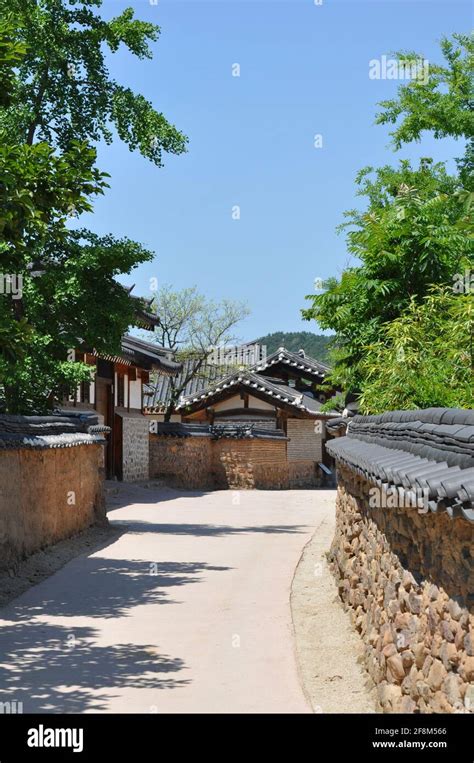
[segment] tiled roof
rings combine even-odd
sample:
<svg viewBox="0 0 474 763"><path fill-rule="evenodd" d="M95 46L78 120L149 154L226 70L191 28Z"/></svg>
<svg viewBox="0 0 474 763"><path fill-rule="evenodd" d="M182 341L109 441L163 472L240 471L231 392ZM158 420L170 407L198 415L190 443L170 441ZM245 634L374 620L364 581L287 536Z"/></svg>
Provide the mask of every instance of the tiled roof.
<svg viewBox="0 0 474 763"><path fill-rule="evenodd" d="M290 369L306 374L309 376L315 376L321 378L328 374L331 369L328 365L302 354L291 352L282 347L269 356L263 361L255 365L251 370L258 372L265 371L278 364L284 364Z"/></svg>
<svg viewBox="0 0 474 763"><path fill-rule="evenodd" d="M153 384L151 383L144 388L144 406L152 409L166 406L170 399L171 395L171 386L170 375L163 375L159 374ZM222 377L222 370L219 366L209 363L205 363L201 368L198 376L193 377L186 385L183 391L184 396L195 394L200 390L211 384L218 379ZM196 360L188 359L181 364L181 369L176 376L176 388L179 388L189 375L196 363Z"/></svg>
<svg viewBox="0 0 474 763"><path fill-rule="evenodd" d="M212 425L206 424L189 423L167 422L161 422L157 424L155 433L161 436L176 437L209 437L213 439L231 438L232 439L272 439L285 440L287 438L283 430L275 429L271 430L267 429L260 429L249 423L233 424L216 424Z"/></svg>
<svg viewBox="0 0 474 763"><path fill-rule="evenodd" d="M385 490L395 488L401 498L409 499L424 491L431 511L446 511L451 517L460 516L474 522L474 410L432 408L419 411L395 411L375 416L357 416L349 421L347 435L330 441L326 445L327 450L337 461L350 467L362 476Z"/></svg>
<svg viewBox="0 0 474 763"><path fill-rule="evenodd" d="M281 384L277 384L275 380L257 374L249 370L236 372L220 379L210 386L193 394L181 398L176 408L177 411L182 411L187 408L195 409L209 404L212 399L227 390L231 392L240 388L246 389L250 394L253 390L263 396L274 405L285 404L293 407L304 413L315 415L320 413L321 403L308 395L298 391L294 388Z"/></svg>
<svg viewBox="0 0 474 763"><path fill-rule="evenodd" d="M290 368L322 381L324 377L330 370L328 366L312 358L288 351L282 347L278 351L252 366L248 367L246 371L259 375L268 369L270 374L274 366L282 363ZM191 379L186 385L182 395L187 398L197 395L225 377L221 366L211 363L206 363L201 366L199 375ZM165 376L158 376L154 384L148 386L144 394L145 406L150 409L158 409L167 405L171 395L171 386L169 378ZM181 371L176 378L176 386L178 389L192 370L195 360L189 359L183 362Z"/></svg>
<svg viewBox="0 0 474 763"><path fill-rule="evenodd" d="M172 352L151 342L147 342L130 335L123 335L121 342L121 349L124 357L134 364L145 369L156 370L165 375L174 375L181 370L182 365L172 360Z"/></svg>
<svg viewBox="0 0 474 763"><path fill-rule="evenodd" d="M64 414L60 412L51 416L24 416L0 415L0 449L35 448L58 448L71 447L84 444L104 443L103 433L108 433L110 429L99 424L98 416L91 412L68 412Z"/></svg>

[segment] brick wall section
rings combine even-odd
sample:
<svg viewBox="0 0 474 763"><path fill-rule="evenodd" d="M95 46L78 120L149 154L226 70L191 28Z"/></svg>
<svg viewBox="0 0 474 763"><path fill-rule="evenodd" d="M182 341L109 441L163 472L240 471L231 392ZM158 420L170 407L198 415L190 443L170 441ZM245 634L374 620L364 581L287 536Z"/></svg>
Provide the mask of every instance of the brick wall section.
<svg viewBox="0 0 474 763"><path fill-rule="evenodd" d="M341 598L351 614L353 624L365 643L364 652L365 666L376 685L380 708L385 712L474 712L474 622L472 594L474 590L474 527L464 518L451 519L445 514L421 514L414 508L369 508L369 485L345 466L338 470L339 483L336 506L336 531L330 554L330 562L336 577Z"/></svg>
<svg viewBox="0 0 474 763"><path fill-rule="evenodd" d="M286 457L286 441L259 439L249 439L241 440L224 438L213 442L213 453L216 484L234 489L273 488L288 484L288 475Z"/></svg>
<svg viewBox="0 0 474 763"><path fill-rule="evenodd" d="M315 433L315 424L323 426L322 422L317 421L310 419L303 419L289 418L287 421L287 434L289 438L288 447L288 461L314 460L316 462L322 462L322 433Z"/></svg>
<svg viewBox="0 0 474 763"><path fill-rule="evenodd" d="M106 523L103 489L103 446L98 443L65 448L0 450L0 569L7 569L33 552L80 532L90 525Z"/></svg>
<svg viewBox="0 0 474 763"><path fill-rule="evenodd" d="M123 480L132 482L149 479L150 474L149 461L149 446L148 439L149 423L146 417L139 415L130 415L122 414L122 429L123 441L122 460L123 458L122 468Z"/></svg>
<svg viewBox="0 0 474 763"><path fill-rule="evenodd" d="M314 487L320 484L314 461L307 460L289 463L286 452L287 442L283 440L259 439L245 439L241 440L229 438L214 440L209 437L195 437L181 438L150 435L150 477L163 479L168 485L190 489L216 489L220 488L243 489L283 489L303 487Z"/></svg>
<svg viewBox="0 0 474 763"><path fill-rule="evenodd" d="M211 489L214 484L212 465L211 439L207 437L192 437L186 438L149 435L150 453L150 477L162 479L171 486L180 487L185 487L189 489Z"/></svg>

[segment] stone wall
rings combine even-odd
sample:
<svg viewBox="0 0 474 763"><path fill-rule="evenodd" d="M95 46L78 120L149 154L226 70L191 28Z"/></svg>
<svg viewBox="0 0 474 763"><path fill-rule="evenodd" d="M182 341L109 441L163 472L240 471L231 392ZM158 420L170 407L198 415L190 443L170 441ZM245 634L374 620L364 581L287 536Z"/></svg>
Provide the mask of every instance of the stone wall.
<svg viewBox="0 0 474 763"><path fill-rule="evenodd" d="M40 549L80 532L90 525L107 523L103 493L103 445L95 442L71 447L21 448L0 449L0 569L10 568L23 558Z"/></svg>
<svg viewBox="0 0 474 763"><path fill-rule="evenodd" d="M250 489L257 488L268 489L279 488L283 484L287 485L288 477L286 455L286 440L258 439L228 439L224 438L213 442L213 465L214 477L216 485L236 489Z"/></svg>
<svg viewBox="0 0 474 763"><path fill-rule="evenodd" d="M122 420L122 480L130 482L144 480L148 480L150 475L148 434L149 426L149 422L147 418L140 414L126 413L128 414L121 414Z"/></svg>
<svg viewBox="0 0 474 763"><path fill-rule="evenodd" d="M178 487L185 487L189 489L209 489L213 487L212 460L211 441L210 437L177 437L159 436L151 434L149 438L150 464L150 477L162 479L171 486Z"/></svg>
<svg viewBox="0 0 474 763"><path fill-rule="evenodd" d="M364 642L365 666L376 685L380 708L385 712L474 712L474 531L471 523L461 517L451 518L445 513L421 513L415 508L372 508L369 501L370 484L348 467L339 467L338 472L339 483L336 506L336 531L329 557L336 578L341 599L350 612L353 623Z"/></svg>
<svg viewBox="0 0 474 763"><path fill-rule="evenodd" d="M322 429L324 425L321 420L306 419L288 418L287 423L287 434L289 438L288 447L288 461L302 461L310 459L316 462L322 462L322 433L314 429L318 427Z"/></svg>
<svg viewBox="0 0 474 763"><path fill-rule="evenodd" d="M314 487L320 484L317 467L313 461L288 462L286 450L287 443L285 439L250 438L246 439L222 438L216 440L206 436L178 437L161 436L151 434L150 439L150 477L162 479L170 485L190 489L217 489L221 488L242 489L287 489L291 487Z"/></svg>

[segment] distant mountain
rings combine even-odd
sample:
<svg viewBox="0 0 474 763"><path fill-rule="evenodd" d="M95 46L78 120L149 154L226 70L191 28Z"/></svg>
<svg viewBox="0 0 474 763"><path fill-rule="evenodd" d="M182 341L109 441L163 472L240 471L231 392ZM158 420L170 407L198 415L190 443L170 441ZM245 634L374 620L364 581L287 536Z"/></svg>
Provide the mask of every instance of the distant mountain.
<svg viewBox="0 0 474 763"><path fill-rule="evenodd" d="M280 347L284 347L288 350L294 352L303 349L307 355L323 362L328 362L328 345L332 338L331 336L319 335L305 331L299 332L275 332L259 338L256 342L267 347L267 356L274 352Z"/></svg>

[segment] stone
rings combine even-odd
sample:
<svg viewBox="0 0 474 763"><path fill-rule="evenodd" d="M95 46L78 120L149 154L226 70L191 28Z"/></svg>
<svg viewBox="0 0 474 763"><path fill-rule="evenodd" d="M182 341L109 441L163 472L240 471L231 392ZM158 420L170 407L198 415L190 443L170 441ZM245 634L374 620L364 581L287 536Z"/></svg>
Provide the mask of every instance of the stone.
<svg viewBox="0 0 474 763"><path fill-rule="evenodd" d="M463 613L463 610L457 601L453 599L450 599L448 605L448 610L450 615L454 620L458 621Z"/></svg>
<svg viewBox="0 0 474 763"><path fill-rule="evenodd" d="M441 634L437 633L432 637L431 646L431 653L433 657L440 657L440 651L442 644L447 643L443 641Z"/></svg>
<svg viewBox="0 0 474 763"><path fill-rule="evenodd" d="M460 660L460 655L454 643L443 642L440 647L439 654L445 668L448 670L458 665Z"/></svg>
<svg viewBox="0 0 474 763"><path fill-rule="evenodd" d="M446 713L451 713L453 709L451 705L448 701L445 694L441 691L437 691L434 695L431 700L431 706L434 712L439 714Z"/></svg>
<svg viewBox="0 0 474 763"><path fill-rule="evenodd" d="M410 619L410 613L406 612L403 613L398 611L394 619L394 627L398 630L402 630L408 627Z"/></svg>
<svg viewBox="0 0 474 763"><path fill-rule="evenodd" d="M399 612L400 612L401 607L400 603L397 599L393 599L388 603L387 608L388 613L393 617Z"/></svg>
<svg viewBox="0 0 474 763"><path fill-rule="evenodd" d="M403 665L404 670L408 672L414 664L415 658L413 651L409 650L404 650L406 651L401 652L401 658Z"/></svg>
<svg viewBox="0 0 474 763"><path fill-rule="evenodd" d="M401 690L399 686L383 682L377 687L377 691L379 702L384 712L390 712L396 703L401 697Z"/></svg>
<svg viewBox="0 0 474 763"><path fill-rule="evenodd" d="M454 634L449 622L446 620L442 620L440 624L440 629L443 639L449 642L454 642Z"/></svg>
<svg viewBox="0 0 474 763"><path fill-rule="evenodd" d="M422 669L422 672L425 677L427 676L430 670L433 663L433 659L430 654L427 654L427 655L424 661Z"/></svg>
<svg viewBox="0 0 474 763"><path fill-rule="evenodd" d="M414 713L417 708L416 704L411 697L407 696L403 696L401 700L397 704L400 713Z"/></svg>
<svg viewBox="0 0 474 763"><path fill-rule="evenodd" d="M464 648L468 656L473 657L474 655L474 641L473 632L470 630L466 635L464 638Z"/></svg>
<svg viewBox="0 0 474 763"><path fill-rule="evenodd" d="M430 600L433 601L437 600L439 595L439 589L435 584L431 584L428 589L428 595Z"/></svg>
<svg viewBox="0 0 474 763"><path fill-rule="evenodd" d="M387 658L387 680L391 683L400 683L405 677L405 671L403 666L403 662L399 654L393 654Z"/></svg>
<svg viewBox="0 0 474 763"><path fill-rule="evenodd" d="M415 697L426 699L429 699L430 690L428 685L425 681L417 680L415 683L413 691Z"/></svg>
<svg viewBox="0 0 474 763"><path fill-rule="evenodd" d="M382 653L386 659L387 658L397 654L397 649L394 643L389 643L383 647L382 652Z"/></svg>
<svg viewBox="0 0 474 763"><path fill-rule="evenodd" d="M465 634L461 627L459 628L456 633L454 642L457 650L460 651L464 651L464 640Z"/></svg>
<svg viewBox="0 0 474 763"><path fill-rule="evenodd" d="M422 668L426 657L427 652L425 646L423 642L418 642L413 648L413 652L415 656L415 663L417 668L420 669Z"/></svg>
<svg viewBox="0 0 474 763"><path fill-rule="evenodd" d="M431 690L435 692L440 689L446 677L447 672L443 664L439 659L435 659L432 663L427 676L427 682Z"/></svg>
<svg viewBox="0 0 474 763"><path fill-rule="evenodd" d="M412 587L416 586L416 582L414 577L413 576L408 570L404 570L403 572L401 584L406 591L410 591Z"/></svg>
<svg viewBox="0 0 474 763"><path fill-rule="evenodd" d="M409 607L410 611L414 614L420 614L422 607L422 597L416 593L412 590L409 595L409 601L408 599Z"/></svg>
<svg viewBox="0 0 474 763"><path fill-rule="evenodd" d="M462 660L459 669L459 673L466 682L474 681L474 657L470 656L465 656Z"/></svg>
<svg viewBox="0 0 474 763"><path fill-rule="evenodd" d="M464 697L464 705L467 710L474 713L474 684L470 684L467 688Z"/></svg>
<svg viewBox="0 0 474 763"><path fill-rule="evenodd" d="M460 680L458 676L450 671L445 679L443 686L443 690L449 702L453 705L457 702L461 702L460 689Z"/></svg>

